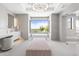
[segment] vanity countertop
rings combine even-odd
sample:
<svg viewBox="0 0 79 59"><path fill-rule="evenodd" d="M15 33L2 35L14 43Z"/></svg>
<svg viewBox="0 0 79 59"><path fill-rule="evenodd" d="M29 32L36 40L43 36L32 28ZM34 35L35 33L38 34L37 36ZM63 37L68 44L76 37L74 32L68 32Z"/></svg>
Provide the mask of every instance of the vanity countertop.
<svg viewBox="0 0 79 59"><path fill-rule="evenodd" d="M5 34L7 35L0 35L0 40L2 39L9 38L10 38L14 35Z"/></svg>

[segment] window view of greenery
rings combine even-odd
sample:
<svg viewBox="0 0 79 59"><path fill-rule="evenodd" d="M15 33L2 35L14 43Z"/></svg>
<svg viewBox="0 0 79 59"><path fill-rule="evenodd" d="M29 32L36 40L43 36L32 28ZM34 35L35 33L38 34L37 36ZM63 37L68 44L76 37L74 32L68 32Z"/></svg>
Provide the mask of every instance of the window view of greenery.
<svg viewBox="0 0 79 59"><path fill-rule="evenodd" d="M48 33L48 20L31 20L31 32L34 33Z"/></svg>

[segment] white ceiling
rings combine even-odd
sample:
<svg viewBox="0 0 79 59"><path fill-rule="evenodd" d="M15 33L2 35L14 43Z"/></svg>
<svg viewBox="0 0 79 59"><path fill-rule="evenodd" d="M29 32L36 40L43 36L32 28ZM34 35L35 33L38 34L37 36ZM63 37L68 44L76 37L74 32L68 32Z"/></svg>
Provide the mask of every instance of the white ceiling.
<svg viewBox="0 0 79 59"><path fill-rule="evenodd" d="M26 13L35 12L37 12L32 10L32 5L35 3L3 3L0 5L2 5L10 11L16 14L21 14ZM47 12L58 13L63 12L68 10L69 7L69 13L72 9L72 12L74 10L78 10L79 8L78 9L79 5L79 4L75 4L74 2L74 4L68 3L46 3L48 4L48 8L47 11L43 11L43 12ZM70 9L70 7L71 7L71 8Z"/></svg>

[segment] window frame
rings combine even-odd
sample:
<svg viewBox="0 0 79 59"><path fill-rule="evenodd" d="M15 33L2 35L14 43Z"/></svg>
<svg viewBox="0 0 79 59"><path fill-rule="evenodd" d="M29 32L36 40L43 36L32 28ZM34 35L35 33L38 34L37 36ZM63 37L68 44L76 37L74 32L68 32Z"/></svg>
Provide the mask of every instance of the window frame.
<svg viewBox="0 0 79 59"><path fill-rule="evenodd" d="M47 17L30 17L29 24L30 33L33 34L49 34L50 30L50 23L49 16ZM47 18L48 20L48 32L44 33L46 32L41 33L43 32L39 32L35 33L31 31L31 22L32 18Z"/></svg>

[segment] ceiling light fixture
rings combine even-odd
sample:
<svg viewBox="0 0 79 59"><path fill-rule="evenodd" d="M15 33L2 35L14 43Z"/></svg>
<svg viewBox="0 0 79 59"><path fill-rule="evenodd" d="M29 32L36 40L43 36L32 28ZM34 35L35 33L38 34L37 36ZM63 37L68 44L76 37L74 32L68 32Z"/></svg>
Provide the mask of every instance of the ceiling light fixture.
<svg viewBox="0 0 79 59"><path fill-rule="evenodd" d="M33 4L33 10L36 11L46 11L48 8L48 4L46 4L40 3L42 4L36 3L38 4Z"/></svg>

